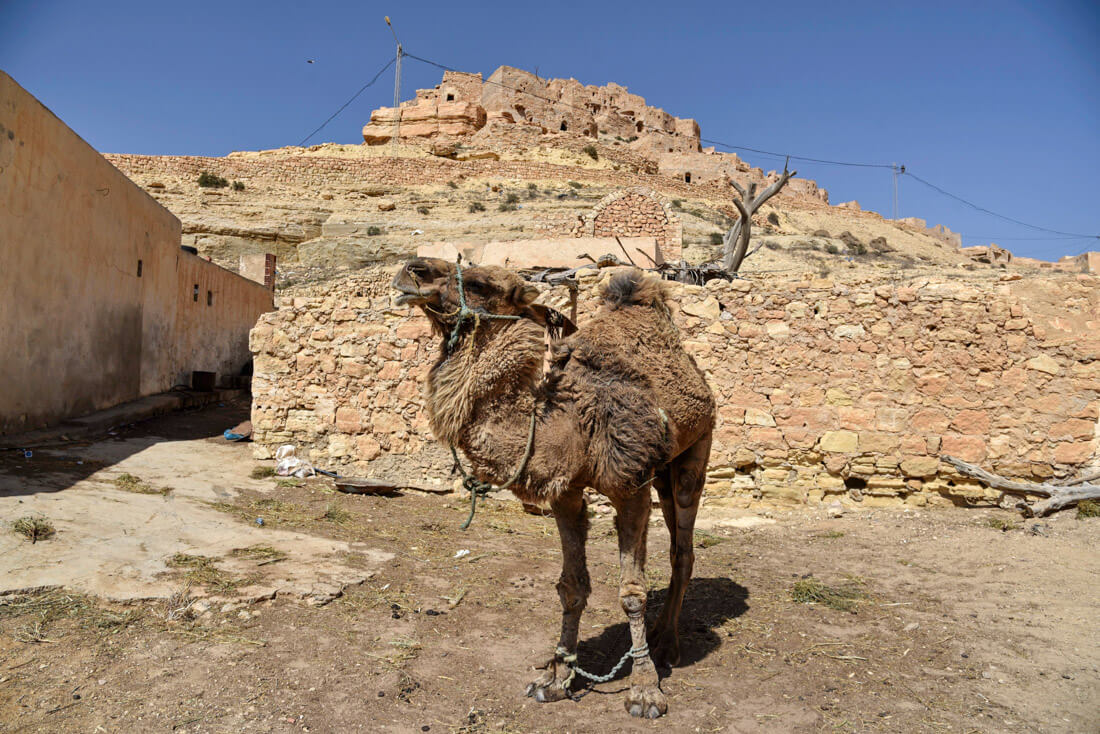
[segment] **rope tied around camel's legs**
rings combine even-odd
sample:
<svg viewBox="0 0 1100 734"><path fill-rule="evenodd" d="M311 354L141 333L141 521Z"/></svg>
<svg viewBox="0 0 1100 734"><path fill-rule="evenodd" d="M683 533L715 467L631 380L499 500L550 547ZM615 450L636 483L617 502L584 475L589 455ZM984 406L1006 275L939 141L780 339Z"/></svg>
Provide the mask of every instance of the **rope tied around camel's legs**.
<svg viewBox="0 0 1100 734"><path fill-rule="evenodd" d="M565 664L570 669L570 673L562 683L563 689L567 689L578 674L594 683L605 683L613 680L628 660L632 659L637 660L648 656L649 652L648 644L644 644L639 648L632 647L626 651L616 664L606 675L596 675L584 670L577 663L577 653L569 653L564 647L557 647L555 653L556 658Z"/></svg>
<svg viewBox="0 0 1100 734"><path fill-rule="evenodd" d="M454 463L453 467L459 471L463 478L463 487L469 491L471 496L471 505L469 515L464 523L460 526L461 531L468 529L475 515L478 496L485 497L493 488L492 484L478 479L463 468L457 454L456 448L451 444L451 452ZM533 411L531 416L529 430L525 452L516 471L508 481L496 488L502 490L511 487L521 476L525 471L532 454L537 416L537 411Z"/></svg>

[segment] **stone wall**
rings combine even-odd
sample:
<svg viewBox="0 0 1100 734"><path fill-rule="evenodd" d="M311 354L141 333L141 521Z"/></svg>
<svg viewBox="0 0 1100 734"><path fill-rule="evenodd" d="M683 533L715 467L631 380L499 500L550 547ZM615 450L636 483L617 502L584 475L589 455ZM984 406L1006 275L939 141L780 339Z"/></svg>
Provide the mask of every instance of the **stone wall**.
<svg viewBox="0 0 1100 734"><path fill-rule="evenodd" d="M720 183L691 184L658 174L607 169L587 168L530 161L471 160L457 161L444 158L404 158L398 157L336 158L290 155L264 158L242 157L158 156L128 154L106 154L106 158L128 176L154 180L158 177L194 179L203 171L246 183L249 189L262 189L266 185L291 185L297 187L334 185L384 185L399 186L441 184L456 180L490 178L541 181L548 180L563 181L572 180L616 187L647 187L664 195L688 198L708 197L718 201L728 201L732 188Z"/></svg>
<svg viewBox="0 0 1100 734"><path fill-rule="evenodd" d="M669 203L652 190L644 187L635 187L614 192L605 197L594 206L574 228L574 235L578 237L655 237L664 257L668 262L681 260L683 238L680 218L674 213Z"/></svg>
<svg viewBox="0 0 1100 734"><path fill-rule="evenodd" d="M1026 282L1027 288L1049 294L1057 313L1035 312L1021 282L913 280L909 282L849 284L814 278L716 281L705 287L671 285L673 310L687 347L707 374L720 405L707 491L713 495L803 503L836 497L867 503L964 503L989 494L939 463L939 454L951 454L1013 476L1036 478L1064 476L1097 459L1100 379L1100 279L1081 275ZM263 317L250 338L255 361L253 420L256 456L267 457L282 443L298 443L318 465L366 475L403 474L425 481L447 482L448 454L432 440L421 407L420 383L439 346L422 315L390 308L386 274L345 280L322 297L282 299L278 310ZM581 314L591 311L596 274L582 284ZM563 293L546 292L544 302L561 302Z"/></svg>
<svg viewBox="0 0 1100 734"><path fill-rule="evenodd" d="M0 71L0 272L5 280L0 290L0 434L21 433L191 382L192 370L213 371L221 377L236 376L249 358L247 337L259 314L272 308L272 291L180 249L181 221L114 167L13 79Z"/></svg>

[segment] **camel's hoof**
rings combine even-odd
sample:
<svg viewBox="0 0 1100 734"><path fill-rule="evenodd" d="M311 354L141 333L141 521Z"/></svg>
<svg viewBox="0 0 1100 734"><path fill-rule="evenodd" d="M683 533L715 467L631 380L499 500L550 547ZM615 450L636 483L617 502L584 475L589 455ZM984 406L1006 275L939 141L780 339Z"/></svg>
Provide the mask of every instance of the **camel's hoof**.
<svg viewBox="0 0 1100 734"><path fill-rule="evenodd" d="M561 681L557 680L552 671L546 671L527 686L525 696L532 697L539 703L546 703L564 699L568 697L568 692L562 685Z"/></svg>
<svg viewBox="0 0 1100 734"><path fill-rule="evenodd" d="M625 703L626 710L632 717L655 719L667 713L668 707L667 699L657 686L644 686L632 685Z"/></svg>

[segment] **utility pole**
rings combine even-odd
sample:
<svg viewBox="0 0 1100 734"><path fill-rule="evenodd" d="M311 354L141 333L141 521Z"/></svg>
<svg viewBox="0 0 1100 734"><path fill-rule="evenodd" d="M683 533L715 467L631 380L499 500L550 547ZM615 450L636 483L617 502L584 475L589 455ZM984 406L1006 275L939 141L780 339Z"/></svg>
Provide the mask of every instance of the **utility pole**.
<svg viewBox="0 0 1100 734"><path fill-rule="evenodd" d="M391 149L394 156L398 154L398 141L399 137L401 116L400 105L400 99L403 47L397 37L389 16L385 16L385 22L392 32L396 45L396 61L395 68L394 111L395 117L394 124L394 128L391 139Z"/></svg>
<svg viewBox="0 0 1100 734"><path fill-rule="evenodd" d="M893 187L893 219L898 219L899 215L898 179L899 175L903 175L905 172L905 166L894 163L892 165Z"/></svg>

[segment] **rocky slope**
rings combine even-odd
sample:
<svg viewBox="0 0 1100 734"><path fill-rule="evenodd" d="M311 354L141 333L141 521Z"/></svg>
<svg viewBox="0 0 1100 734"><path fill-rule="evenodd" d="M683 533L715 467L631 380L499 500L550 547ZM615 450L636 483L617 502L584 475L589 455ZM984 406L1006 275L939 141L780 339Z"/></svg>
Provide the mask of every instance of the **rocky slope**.
<svg viewBox="0 0 1100 734"><path fill-rule="evenodd" d="M718 257L721 237L737 217L729 179L766 183L774 177L735 156L701 148L698 124L653 108L621 86L586 87L573 80L544 80L504 66L484 82L479 75L445 75L441 84L397 108L377 110L363 132L368 145L331 144L232 154L223 158L112 155L108 158L182 219L184 242L225 267L235 268L242 252L274 252L279 258L280 285L319 280L372 263L390 263L413 254L419 244L436 241L476 243L567 236L603 196L626 187L644 186L665 199L683 224L683 258L697 263ZM1005 267L1004 257L976 264L973 252L960 251L958 235L916 219L888 220L851 202L832 207L816 182L794 178L785 190L759 212L753 235L764 246L743 266L743 271L879 272L891 278L914 271ZM201 188L196 181L204 170L238 184L221 188ZM397 146L390 139L399 129Z"/></svg>

